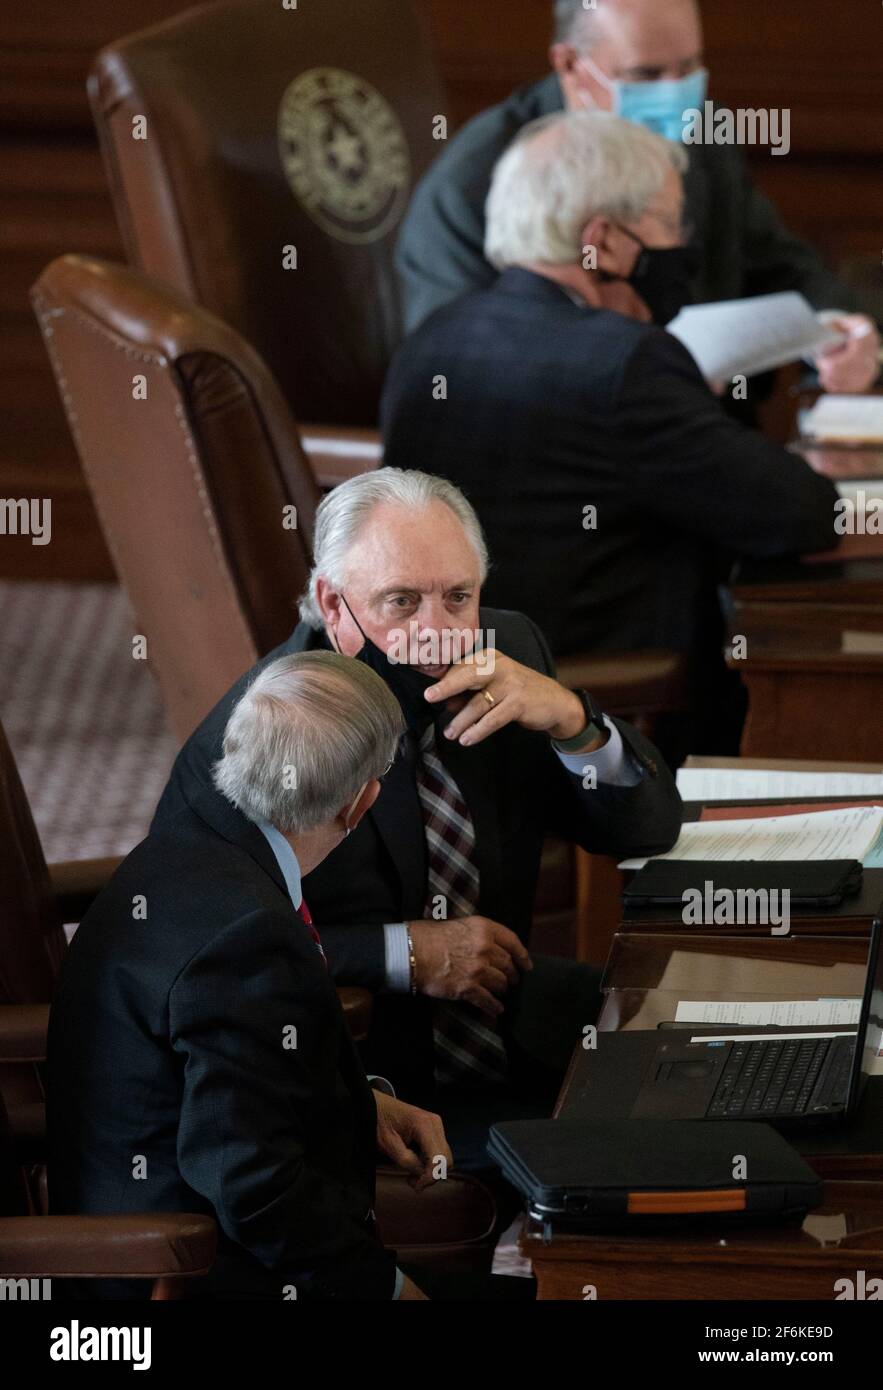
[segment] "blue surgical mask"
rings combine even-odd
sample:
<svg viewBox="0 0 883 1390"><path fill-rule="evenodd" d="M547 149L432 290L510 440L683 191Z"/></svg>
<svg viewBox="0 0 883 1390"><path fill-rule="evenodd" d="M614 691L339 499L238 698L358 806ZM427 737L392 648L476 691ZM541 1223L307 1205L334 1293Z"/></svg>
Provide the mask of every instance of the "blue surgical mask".
<svg viewBox="0 0 883 1390"><path fill-rule="evenodd" d="M706 98L709 74L707 68L698 68L683 78L676 80L669 79L645 82L630 82L610 79L589 59L580 58L578 62L613 93L613 113L678 143L682 141L684 126L684 112L693 109L702 110ZM586 97L585 106L590 107L594 104Z"/></svg>

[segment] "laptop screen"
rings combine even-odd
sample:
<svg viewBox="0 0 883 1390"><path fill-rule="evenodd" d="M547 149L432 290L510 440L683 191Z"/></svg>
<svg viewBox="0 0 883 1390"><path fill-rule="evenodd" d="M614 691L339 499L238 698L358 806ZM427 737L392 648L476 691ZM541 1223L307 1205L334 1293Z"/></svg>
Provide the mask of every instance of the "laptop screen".
<svg viewBox="0 0 883 1390"><path fill-rule="evenodd" d="M883 1041L883 951L881 947L881 935L883 931L883 908L874 921L871 930L867 978L856 1040L856 1050L861 1050L860 1067L854 1067L849 1099L850 1108L855 1102L860 1085L864 1078L875 1073Z"/></svg>

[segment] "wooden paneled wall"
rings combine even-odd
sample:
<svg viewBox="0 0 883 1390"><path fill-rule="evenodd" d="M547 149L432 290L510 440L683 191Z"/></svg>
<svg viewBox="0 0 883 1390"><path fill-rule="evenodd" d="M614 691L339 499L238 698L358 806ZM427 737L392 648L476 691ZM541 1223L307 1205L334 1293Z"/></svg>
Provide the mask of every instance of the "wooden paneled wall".
<svg viewBox="0 0 883 1390"><path fill-rule="evenodd" d="M35 0L30 6L4 6L0 15L0 167L5 209L0 235L0 379L0 497L53 497L53 540L50 546L32 547L28 538L0 537L0 574L39 577L109 578L111 571L28 302L27 289L50 258L69 250L116 258L122 256L84 93L90 58L102 44L188 8L179 0ZM730 107L787 106L791 111L791 153L785 158L754 151L751 161L755 175L775 199L791 226L814 239L830 262L862 277L883 306L883 208L880 191L883 118L883 7L868 0L741 0L706 0L704 10L714 97ZM549 0L421 0L449 90L451 120L454 125L545 71L551 7ZM346 9L353 0L309 0Z"/></svg>

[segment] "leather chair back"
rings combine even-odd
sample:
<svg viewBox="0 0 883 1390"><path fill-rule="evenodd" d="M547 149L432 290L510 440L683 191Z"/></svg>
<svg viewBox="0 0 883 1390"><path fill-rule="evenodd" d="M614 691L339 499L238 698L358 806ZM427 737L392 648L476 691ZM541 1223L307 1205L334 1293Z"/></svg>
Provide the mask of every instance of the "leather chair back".
<svg viewBox="0 0 883 1390"><path fill-rule="evenodd" d="M92 259L66 255L49 265L31 294L81 460L120 579L128 591L149 662L161 688L171 728L183 740L239 676L289 634L296 621L296 601L307 579L318 489L300 446L295 424L273 378L255 352L225 324L133 270Z"/></svg>
<svg viewBox="0 0 883 1390"><path fill-rule="evenodd" d="M39 1004L50 1002L66 946L62 924L53 897L49 876L40 841L10 746L0 725L0 1004Z"/></svg>
<svg viewBox="0 0 883 1390"><path fill-rule="evenodd" d="M207 4L109 46L97 56L90 79L90 97L127 253L133 264L165 281L233 326L261 351L298 419L342 425L373 425L386 366L400 336L400 307L392 255L397 229L415 182L441 147L432 122L447 109L421 24L407 0L316 0L286 9L280 0L225 0Z"/></svg>

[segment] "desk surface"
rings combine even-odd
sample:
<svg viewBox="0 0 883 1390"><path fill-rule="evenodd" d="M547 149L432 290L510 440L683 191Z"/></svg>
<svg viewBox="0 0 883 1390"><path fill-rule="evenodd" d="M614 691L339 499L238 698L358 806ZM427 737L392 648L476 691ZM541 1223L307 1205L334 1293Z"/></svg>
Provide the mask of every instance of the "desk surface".
<svg viewBox="0 0 883 1390"><path fill-rule="evenodd" d="M708 1232L684 1230L676 1235L556 1235L546 1244L540 1227L528 1222L520 1242L523 1253L532 1261L542 1299L728 1299L833 1299L842 1287L834 1288L840 1280L856 1281L859 1266L867 1279L883 1274L883 1183L832 1181L825 1184L823 1205L810 1213L800 1225L735 1229L718 1226Z"/></svg>

